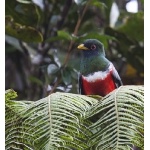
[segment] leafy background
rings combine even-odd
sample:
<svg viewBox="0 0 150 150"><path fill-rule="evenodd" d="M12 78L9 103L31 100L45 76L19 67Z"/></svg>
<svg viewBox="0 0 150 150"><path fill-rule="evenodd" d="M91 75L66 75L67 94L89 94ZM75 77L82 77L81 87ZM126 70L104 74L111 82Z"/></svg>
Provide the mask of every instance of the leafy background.
<svg viewBox="0 0 150 150"><path fill-rule="evenodd" d="M73 93L78 93L78 83L77 85L80 57L80 51L78 51L76 47L85 39L90 38L95 38L100 40L104 45L108 59L112 61L117 69L123 81L124 85L139 85L143 84L144 70L144 0L138 0L138 13L132 13L126 11L126 4L131 0L87 0L89 1L81 0L67 0L63 1L45 0L34 1L28 0L22 0L10 1L6 0L5 13L6 17L5 21L6 30L5 72L5 89L13 88L18 94L18 99L37 100L57 91L61 91ZM112 15L111 9L114 2L118 5L119 17L115 20L115 16Z"/></svg>

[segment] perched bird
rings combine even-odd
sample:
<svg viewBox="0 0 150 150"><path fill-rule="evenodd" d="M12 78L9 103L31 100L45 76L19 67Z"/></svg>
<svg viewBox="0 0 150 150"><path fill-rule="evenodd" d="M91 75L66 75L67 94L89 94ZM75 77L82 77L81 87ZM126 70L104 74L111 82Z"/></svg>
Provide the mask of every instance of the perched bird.
<svg viewBox="0 0 150 150"><path fill-rule="evenodd" d="M97 95L104 96L106 95L123 84L120 77L113 64L105 57L105 53L103 45L101 42L95 39L87 39L81 44L77 47L78 49L82 50L82 55L80 67L79 84L79 90L80 94L87 95Z"/></svg>

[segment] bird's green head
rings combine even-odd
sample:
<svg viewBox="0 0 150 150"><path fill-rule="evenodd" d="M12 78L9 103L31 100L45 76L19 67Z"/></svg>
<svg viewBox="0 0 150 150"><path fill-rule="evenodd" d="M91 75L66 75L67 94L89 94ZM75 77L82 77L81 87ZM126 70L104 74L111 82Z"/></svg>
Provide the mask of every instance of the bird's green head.
<svg viewBox="0 0 150 150"><path fill-rule="evenodd" d="M88 39L86 40L76 48L78 48L79 49L84 51L82 51L84 56L89 56L100 55L105 56L105 54L104 47L102 43L96 39Z"/></svg>

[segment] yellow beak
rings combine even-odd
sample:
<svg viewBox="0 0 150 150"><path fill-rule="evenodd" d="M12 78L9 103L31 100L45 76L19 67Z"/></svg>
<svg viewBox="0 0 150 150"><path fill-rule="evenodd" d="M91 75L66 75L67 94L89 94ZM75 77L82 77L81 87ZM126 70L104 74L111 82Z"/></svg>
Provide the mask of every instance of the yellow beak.
<svg viewBox="0 0 150 150"><path fill-rule="evenodd" d="M77 48L81 50L88 50L88 48L83 45L85 44L80 44Z"/></svg>

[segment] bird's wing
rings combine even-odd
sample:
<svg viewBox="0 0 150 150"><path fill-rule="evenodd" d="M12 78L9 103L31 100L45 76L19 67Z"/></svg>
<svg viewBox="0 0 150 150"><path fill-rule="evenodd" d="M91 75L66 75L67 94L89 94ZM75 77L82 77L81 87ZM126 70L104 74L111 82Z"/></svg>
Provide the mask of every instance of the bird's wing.
<svg viewBox="0 0 150 150"><path fill-rule="evenodd" d="M119 75L117 71L113 65L112 74L112 76L116 85L117 88L121 86L122 84L123 86L123 84Z"/></svg>
<svg viewBox="0 0 150 150"><path fill-rule="evenodd" d="M78 80L79 86L79 93L84 95L83 86L82 79L82 75L80 73L79 76Z"/></svg>

